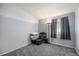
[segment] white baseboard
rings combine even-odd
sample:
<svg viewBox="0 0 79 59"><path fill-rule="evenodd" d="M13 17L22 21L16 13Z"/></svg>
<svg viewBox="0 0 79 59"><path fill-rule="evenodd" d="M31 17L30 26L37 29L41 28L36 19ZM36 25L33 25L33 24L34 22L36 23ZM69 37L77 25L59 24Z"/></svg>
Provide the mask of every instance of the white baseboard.
<svg viewBox="0 0 79 59"><path fill-rule="evenodd" d="M77 49L75 49L77 54L79 55L79 50Z"/></svg>
<svg viewBox="0 0 79 59"><path fill-rule="evenodd" d="M60 44L54 43L50 43L53 44L66 47L71 48L75 48L73 47L67 46Z"/></svg>
<svg viewBox="0 0 79 59"><path fill-rule="evenodd" d="M18 49L22 48L22 47L30 45L31 44L28 44L21 46L14 49L13 49L1 54L0 55L1 56L5 54L9 53Z"/></svg>

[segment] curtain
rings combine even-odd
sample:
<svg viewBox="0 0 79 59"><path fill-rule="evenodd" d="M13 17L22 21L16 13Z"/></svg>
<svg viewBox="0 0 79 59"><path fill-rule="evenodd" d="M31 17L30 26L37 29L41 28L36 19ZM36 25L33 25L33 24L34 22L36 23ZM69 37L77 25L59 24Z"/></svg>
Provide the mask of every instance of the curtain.
<svg viewBox="0 0 79 59"><path fill-rule="evenodd" d="M56 38L57 26L57 19L53 19L51 25L51 36L52 38Z"/></svg>
<svg viewBox="0 0 79 59"><path fill-rule="evenodd" d="M69 21L68 16L66 17L62 17L61 20L61 39L66 40L71 40L70 32Z"/></svg>

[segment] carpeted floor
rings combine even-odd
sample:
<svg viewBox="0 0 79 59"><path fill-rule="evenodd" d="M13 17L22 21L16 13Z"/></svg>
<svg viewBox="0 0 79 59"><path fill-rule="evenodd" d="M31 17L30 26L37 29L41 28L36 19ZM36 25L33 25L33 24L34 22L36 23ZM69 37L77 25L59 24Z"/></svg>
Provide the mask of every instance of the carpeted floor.
<svg viewBox="0 0 79 59"><path fill-rule="evenodd" d="M50 44L46 44L36 45L30 44L32 45L26 46L24 47L9 53L4 55L5 56L77 56L77 55L74 49L61 46Z"/></svg>

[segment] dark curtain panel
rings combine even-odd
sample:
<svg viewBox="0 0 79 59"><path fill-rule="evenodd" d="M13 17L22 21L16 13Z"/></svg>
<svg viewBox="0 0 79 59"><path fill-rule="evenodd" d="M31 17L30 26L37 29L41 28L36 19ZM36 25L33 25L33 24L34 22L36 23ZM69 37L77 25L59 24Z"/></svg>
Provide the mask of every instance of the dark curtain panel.
<svg viewBox="0 0 79 59"><path fill-rule="evenodd" d="M53 19L51 25L51 36L52 38L56 38L56 34L57 30L56 32L57 28L57 19Z"/></svg>
<svg viewBox="0 0 79 59"><path fill-rule="evenodd" d="M71 40L70 34L70 30L68 17L65 17L61 18L61 39L66 40Z"/></svg>

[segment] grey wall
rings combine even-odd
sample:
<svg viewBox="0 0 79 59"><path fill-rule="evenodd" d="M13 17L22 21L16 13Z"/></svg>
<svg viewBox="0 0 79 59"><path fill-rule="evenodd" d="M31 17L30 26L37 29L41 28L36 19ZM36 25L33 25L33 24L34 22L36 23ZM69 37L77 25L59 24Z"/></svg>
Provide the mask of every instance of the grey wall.
<svg viewBox="0 0 79 59"><path fill-rule="evenodd" d="M26 45L30 44L29 38L29 34L33 32L38 32L38 21L28 13L19 7L17 6L19 5L13 4L0 4L0 55L10 52L14 50L22 47Z"/></svg>
<svg viewBox="0 0 79 59"><path fill-rule="evenodd" d="M70 27L71 35L71 40L62 40L58 37L60 37L60 33L57 33L57 38L56 39L52 38L51 39L51 29L49 29L50 31L48 31L48 27L47 23L45 23L46 21L46 19L41 20L39 21L40 25L39 23L39 29L40 27L39 32L43 31L46 32L47 32L50 37L49 42L50 40L50 43L64 46L74 48L75 46L75 13L73 12L71 13L69 13L55 17L52 18L57 18L58 19L58 23L57 26L60 27L60 22L59 21L61 17L68 16L69 18ZM51 26L49 27L51 28ZM44 28L44 29L43 30L43 28Z"/></svg>
<svg viewBox="0 0 79 59"><path fill-rule="evenodd" d="M47 26L48 26L45 22L45 20L39 20L39 22L38 27L39 25L38 30L40 32L46 32L47 34L47 28L48 30Z"/></svg>
<svg viewBox="0 0 79 59"><path fill-rule="evenodd" d="M75 17L76 15L75 20L75 27L76 39L76 51L79 55L79 5L78 5L75 12Z"/></svg>

